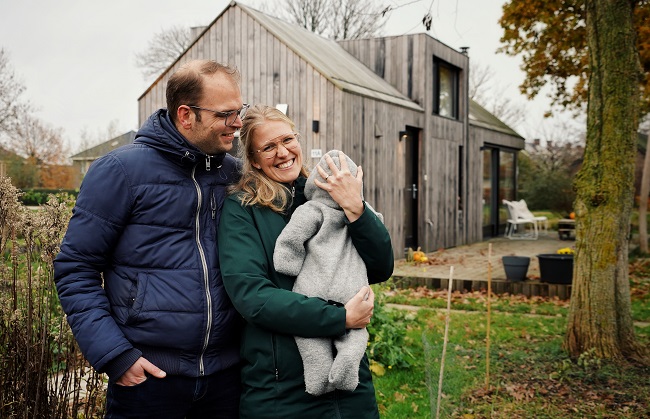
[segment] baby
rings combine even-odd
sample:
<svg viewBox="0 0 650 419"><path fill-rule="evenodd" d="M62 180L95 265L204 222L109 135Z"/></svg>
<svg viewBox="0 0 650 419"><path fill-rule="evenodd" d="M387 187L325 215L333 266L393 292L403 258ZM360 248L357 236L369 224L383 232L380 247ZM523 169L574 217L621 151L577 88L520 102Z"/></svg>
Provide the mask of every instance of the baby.
<svg viewBox="0 0 650 419"><path fill-rule="evenodd" d="M292 291L308 296L344 303L351 299L363 286L368 286L367 270L364 263L356 250L348 233L346 217L343 210L331 197L328 192L315 185L315 179L325 182L317 170L313 170L306 182L305 191L307 202L298 207L277 240L274 253L274 263L276 271L297 277ZM316 396L336 389L352 391L358 386L359 365L367 347L368 333L365 328L348 330L346 334L334 340L336 353L334 357L331 338L314 338L294 337L303 361L306 391ZM337 167L341 167L338 149L327 152ZM357 165L346 155L350 173L356 177ZM331 171L323 155L318 164L330 175ZM384 217L376 213L382 222ZM368 209L375 211L366 203Z"/></svg>

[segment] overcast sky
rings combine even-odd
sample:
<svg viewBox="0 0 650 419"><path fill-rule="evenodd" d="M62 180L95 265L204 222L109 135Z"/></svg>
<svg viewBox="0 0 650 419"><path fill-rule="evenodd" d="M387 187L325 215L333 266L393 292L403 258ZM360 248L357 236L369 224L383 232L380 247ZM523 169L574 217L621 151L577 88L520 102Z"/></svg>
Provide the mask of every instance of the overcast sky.
<svg viewBox="0 0 650 419"><path fill-rule="evenodd" d="M82 130L96 135L107 131L110 122L116 122L120 133L138 129L137 99L148 86L135 63L135 53L143 50L154 35L162 30L176 25L203 26L213 21L230 2L226 0L194 0L183 2L164 0L118 0L104 1L72 0L0 0L0 45L9 55L10 64L27 89L23 96L40 110L35 114L51 126L64 128L64 136L77 152ZM519 69L519 59L496 53L502 31L498 24L504 0L379 0L397 8L391 13L383 35L398 35L426 31L420 20L430 10L434 23L428 34L453 48L468 46L470 59L491 67L496 73L495 80L509 97L527 107L529 116L523 125L512 127L528 139L537 135L547 102L543 97L528 103L516 88L525 77ZM263 0L250 0L242 2L257 8Z"/></svg>

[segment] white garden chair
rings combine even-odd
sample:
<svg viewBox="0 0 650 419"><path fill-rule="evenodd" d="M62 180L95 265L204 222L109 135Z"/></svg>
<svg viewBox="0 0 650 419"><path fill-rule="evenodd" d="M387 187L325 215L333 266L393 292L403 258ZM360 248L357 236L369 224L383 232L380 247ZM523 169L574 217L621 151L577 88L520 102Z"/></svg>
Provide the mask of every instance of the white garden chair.
<svg viewBox="0 0 650 419"><path fill-rule="evenodd" d="M527 219L531 219L536 222L538 231L543 232L546 236L548 233L548 218L545 216L535 216L528 208L525 200L522 199L518 201L509 201L512 205L516 213L518 218Z"/></svg>
<svg viewBox="0 0 650 419"><path fill-rule="evenodd" d="M538 222L532 218L525 217L518 213L516 208L511 201L503 200L503 202L507 209L508 215L507 223L504 236L512 240L518 239L521 240L538 240ZM527 229L527 225L531 226Z"/></svg>

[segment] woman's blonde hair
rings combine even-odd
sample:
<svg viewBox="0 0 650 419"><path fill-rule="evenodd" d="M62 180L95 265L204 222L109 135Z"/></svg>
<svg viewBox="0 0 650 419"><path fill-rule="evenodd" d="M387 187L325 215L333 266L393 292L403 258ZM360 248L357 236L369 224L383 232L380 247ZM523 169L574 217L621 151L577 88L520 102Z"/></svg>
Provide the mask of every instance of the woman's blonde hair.
<svg viewBox="0 0 650 419"><path fill-rule="evenodd" d="M241 144L238 154L242 162L242 176L239 182L231 188L232 192L240 192L241 204L266 206L277 212L284 212L290 204L291 192L286 186L267 177L265 173L260 169L255 168L252 164L255 153L252 148L254 134L257 129L268 121L279 121L286 122L295 131L295 123L283 113L275 108L263 105L255 105L248 110L243 121L243 125L240 131L240 140ZM304 164L299 174L306 177L310 174Z"/></svg>

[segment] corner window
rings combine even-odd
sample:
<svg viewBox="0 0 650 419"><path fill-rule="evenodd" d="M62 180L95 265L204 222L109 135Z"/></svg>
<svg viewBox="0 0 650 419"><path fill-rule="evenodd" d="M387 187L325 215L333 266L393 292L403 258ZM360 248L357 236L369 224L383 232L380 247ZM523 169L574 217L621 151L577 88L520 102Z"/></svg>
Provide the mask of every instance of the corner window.
<svg viewBox="0 0 650 419"><path fill-rule="evenodd" d="M433 109L436 114L449 118L458 119L458 97L459 69L445 62L434 59L434 104Z"/></svg>

